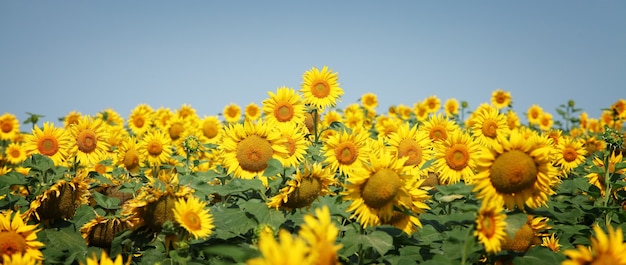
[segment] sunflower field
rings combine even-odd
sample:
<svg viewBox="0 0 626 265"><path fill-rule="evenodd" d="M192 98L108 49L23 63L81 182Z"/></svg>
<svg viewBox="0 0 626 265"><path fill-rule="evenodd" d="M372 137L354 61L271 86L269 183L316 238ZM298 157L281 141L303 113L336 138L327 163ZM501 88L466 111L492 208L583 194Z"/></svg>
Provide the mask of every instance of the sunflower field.
<svg viewBox="0 0 626 265"><path fill-rule="evenodd" d="M12 112L0 115L0 264L459 264L626 264L626 180L625 139L626 99L615 98L598 118L590 117L571 100L556 109L555 116L534 104L524 114L514 112L510 92L498 89L482 104L474 108L453 98L442 101L435 94L410 106L397 105L380 112L376 94L366 92L358 101L343 108L336 107L343 94L337 73L325 66L320 69L314 67L303 72L301 88L279 87L259 104L252 103L242 108L235 104L226 105L222 113L202 117L187 103L176 109L138 104L126 118L110 108L91 115L72 110L56 124L35 114L20 122ZM31 132L20 131L21 124L33 125ZM528 120L527 125L520 122L521 114Z"/></svg>

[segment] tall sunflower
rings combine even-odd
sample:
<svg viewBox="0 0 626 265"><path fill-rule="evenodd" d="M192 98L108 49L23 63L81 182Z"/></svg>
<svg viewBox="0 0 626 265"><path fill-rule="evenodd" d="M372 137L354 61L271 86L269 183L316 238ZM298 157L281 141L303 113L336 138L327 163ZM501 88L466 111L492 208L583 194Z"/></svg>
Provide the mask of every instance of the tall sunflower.
<svg viewBox="0 0 626 265"><path fill-rule="evenodd" d="M483 200L483 201L476 220L476 229L474 234L483 245L488 253L495 253L500 252L502 246L502 242L506 239L507 235L505 230L507 224L505 221L506 215L502 206L502 201L497 201Z"/></svg>
<svg viewBox="0 0 626 265"><path fill-rule="evenodd" d="M424 122L428 119L430 112L429 114L428 109L426 105L422 102L416 102L413 107L413 112L417 120L418 121L423 123Z"/></svg>
<svg viewBox="0 0 626 265"><path fill-rule="evenodd" d="M0 116L0 140L12 140L16 137L20 130L19 123L19 122L14 114L8 113L4 113L4 114Z"/></svg>
<svg viewBox="0 0 626 265"><path fill-rule="evenodd" d="M471 133L475 136L479 143L488 148L496 147L502 141L507 137L510 132L510 129L507 123L507 119L505 115L500 113L496 108L492 107L483 108L473 117L474 121L472 122Z"/></svg>
<svg viewBox="0 0 626 265"><path fill-rule="evenodd" d="M305 72L303 75L303 81L300 92L303 93L304 99L304 103L313 106L322 112L328 107L333 107L339 101L341 96L344 94L343 89L339 87L338 78L338 74L330 69L325 65L320 72L319 68L313 67Z"/></svg>
<svg viewBox="0 0 626 265"><path fill-rule="evenodd" d="M207 237L211 234L214 227L213 222L213 218L208 209L206 209L206 202L202 201L195 196L191 196L185 200L184 198L179 198L174 204L174 218L176 222L197 239Z"/></svg>
<svg viewBox="0 0 626 265"><path fill-rule="evenodd" d="M34 154L36 153L44 155L52 159L55 165L61 165L68 156L69 148L71 144L71 140L70 136L64 128L56 128L52 122L45 122L43 125L43 131L39 126L35 126L32 130L32 134L26 136L25 141L25 148L29 154Z"/></svg>
<svg viewBox="0 0 626 265"><path fill-rule="evenodd" d="M346 175L352 175L357 170L361 169L367 158L367 154L371 151L367 142L371 140L367 131L361 130L353 130L352 132L344 131L331 136L324 142L323 151L326 157L325 162L330 166L333 171L337 170Z"/></svg>
<svg viewBox="0 0 626 265"><path fill-rule="evenodd" d="M19 212L15 213L11 211L0 213L0 262L3 262L4 257L11 256L15 254L19 254L28 255L39 261L43 260L43 254L39 249L45 245L37 240L37 233L42 229L38 229L36 225L27 225Z"/></svg>
<svg viewBox="0 0 626 265"><path fill-rule="evenodd" d="M134 135L140 138L144 136L142 135L149 130L152 126L154 122L155 113L152 107L147 104L139 104L132 110L127 120L127 124L130 129Z"/></svg>
<svg viewBox="0 0 626 265"><path fill-rule="evenodd" d="M330 212L327 206L322 207L314 210L315 216L308 214L304 216L304 223L297 234L307 242L314 256L316 256L317 264L322 265L339 264L337 251L342 248L342 244L335 244L339 231L337 227L333 222L331 218Z"/></svg>
<svg viewBox="0 0 626 265"><path fill-rule="evenodd" d="M281 189L278 194L271 198L267 202L267 206L278 209L280 207L288 209L294 209L308 207L319 197L332 193L330 186L338 184L338 181L334 178L335 174L328 167L324 167L320 164L316 163L311 165L305 164L303 169L298 168L298 169L293 177L286 182L286 186Z"/></svg>
<svg viewBox="0 0 626 265"><path fill-rule="evenodd" d="M115 126L123 126L124 124L124 120L120 115L119 113L114 110L110 108L107 108L101 111L102 112L97 113L96 118L101 119L103 120L105 124Z"/></svg>
<svg viewBox="0 0 626 265"><path fill-rule="evenodd" d="M440 141L434 143L434 158L436 159L432 165L433 171L440 173L440 179L447 184L455 184L462 180L467 182L471 182L477 162L481 152L481 146L468 134L461 130L457 130L449 135L447 139Z"/></svg>
<svg viewBox="0 0 626 265"><path fill-rule="evenodd" d="M88 116L84 116L78 123L70 127L70 132L74 142L70 151L70 155L75 157L78 162L83 166L90 167L106 158L108 151L109 145L106 139L108 138L108 133L103 125L102 119L95 119L95 120Z"/></svg>
<svg viewBox="0 0 626 265"><path fill-rule="evenodd" d="M595 236L591 238L591 245L590 247L578 245L576 249L569 249L562 252L569 258L560 264L564 265L604 264L626 265L626 244L623 239L623 235L621 227L616 228L616 229L611 226L608 227L608 234L603 231L598 225L594 225L593 229L595 233Z"/></svg>
<svg viewBox="0 0 626 265"><path fill-rule="evenodd" d="M553 186L559 181L556 168L552 164L552 156L553 148L546 137L542 137L535 133L530 135L528 140L519 130L513 130L506 141L501 142L502 148L484 149L479 158L477 165L477 172L472 183L476 184L473 191L478 192L478 197L488 200L501 197L509 210L516 206L523 210L525 205L531 208L536 208L546 204L549 195L553 194Z"/></svg>
<svg viewBox="0 0 626 265"><path fill-rule="evenodd" d="M242 114L241 111L241 107L235 103L231 103L231 104L225 106L222 113L224 118L227 123L238 123L241 119Z"/></svg>
<svg viewBox="0 0 626 265"><path fill-rule="evenodd" d="M503 89L496 89L496 90L492 92L491 98L491 102L497 109L501 109L506 107L511 106L512 102L511 101L511 96L510 92L502 90Z"/></svg>
<svg viewBox="0 0 626 265"><path fill-rule="evenodd" d="M419 129L425 131L433 142L447 139L449 134L450 134L454 131L459 129L458 125L441 114L436 114L438 115L433 115L425 121L423 125L419 127Z"/></svg>
<svg viewBox="0 0 626 265"><path fill-rule="evenodd" d="M510 130L513 130L521 126L521 124L520 120L515 111L509 109L506 114L507 120L507 124Z"/></svg>
<svg viewBox="0 0 626 265"><path fill-rule="evenodd" d="M269 160L273 158L277 159L287 153L284 142L279 132L273 129L271 125L263 122L254 123L250 122L245 122L244 124L238 123L229 125L225 130L224 137L221 147L223 152L223 163L229 174L239 178L250 179L263 175L263 171L267 168Z"/></svg>
<svg viewBox="0 0 626 265"><path fill-rule="evenodd" d="M172 149L170 137L165 133L158 129L153 129L147 132L146 132L140 143L141 154L140 155L147 160L149 166L158 166L167 163L172 153Z"/></svg>
<svg viewBox="0 0 626 265"><path fill-rule="evenodd" d="M276 93L268 92L269 97L262 102L263 106L262 108L266 121L281 124L287 124L291 126L301 125L304 121L305 107L301 98L301 97L294 89L283 86L277 89Z"/></svg>

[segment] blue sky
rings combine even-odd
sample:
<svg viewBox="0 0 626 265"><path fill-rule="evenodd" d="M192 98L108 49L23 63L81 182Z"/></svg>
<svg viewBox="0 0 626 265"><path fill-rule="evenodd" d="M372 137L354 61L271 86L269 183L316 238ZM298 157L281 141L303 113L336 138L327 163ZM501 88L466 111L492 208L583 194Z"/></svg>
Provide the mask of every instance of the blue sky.
<svg viewBox="0 0 626 265"><path fill-rule="evenodd" d="M556 115L555 108L571 99L593 117L599 116L601 110L626 95L626 1L570 1L182 1L0 1L0 113L15 113L22 122L32 112L45 115L44 120L55 121L73 110L92 115L106 108L112 108L126 118L136 105L146 103L155 108L162 106L177 109L183 104L190 104L201 115L217 115L229 102L244 106L251 102L260 104L269 92L283 85L299 90L303 73L309 68L327 65L339 74L339 81L345 93L340 107L356 101L363 93L372 92L378 95L381 113L391 105L403 104L411 106L431 95L468 101L471 108L489 100L492 91L499 88L512 92L514 110L522 115L533 103Z"/></svg>

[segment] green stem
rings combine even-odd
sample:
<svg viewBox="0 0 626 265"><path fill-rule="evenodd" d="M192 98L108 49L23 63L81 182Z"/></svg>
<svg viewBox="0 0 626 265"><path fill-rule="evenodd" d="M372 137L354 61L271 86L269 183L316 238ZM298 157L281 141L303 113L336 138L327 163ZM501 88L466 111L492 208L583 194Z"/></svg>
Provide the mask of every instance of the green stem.
<svg viewBox="0 0 626 265"><path fill-rule="evenodd" d="M473 243L473 239L470 240L471 232L475 230L473 227L470 227L470 229L467 229L467 233L465 239L464 245L462 251L462 263L460 264L465 265L466 263L466 261L470 245L470 243Z"/></svg>
<svg viewBox="0 0 626 265"><path fill-rule="evenodd" d="M317 113L317 109L314 109L312 112L313 125L314 129L314 141L317 145L319 142L319 135L317 131L318 123Z"/></svg>

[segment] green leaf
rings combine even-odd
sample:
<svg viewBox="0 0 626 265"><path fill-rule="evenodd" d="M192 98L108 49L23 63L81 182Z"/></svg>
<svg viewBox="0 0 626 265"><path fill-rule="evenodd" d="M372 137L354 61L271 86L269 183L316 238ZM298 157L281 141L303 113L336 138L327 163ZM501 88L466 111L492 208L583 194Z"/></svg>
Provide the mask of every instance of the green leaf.
<svg viewBox="0 0 626 265"><path fill-rule="evenodd" d="M388 234L382 231L377 230L372 232L365 235L360 235L360 241L363 245L363 247L371 247L375 250L383 257L393 246L393 238Z"/></svg>
<svg viewBox="0 0 626 265"><path fill-rule="evenodd" d="M254 216L257 220L259 224L267 224L271 225L274 229L278 229L286 220L285 216L282 212L278 211L273 208L269 208L265 203L257 199L252 199L247 201L240 205L241 208Z"/></svg>
<svg viewBox="0 0 626 265"><path fill-rule="evenodd" d="M214 238L228 239L245 234L258 225L257 223L251 215L243 211L239 208L227 208L217 205L212 206L210 211L214 218L215 232Z"/></svg>
<svg viewBox="0 0 626 265"><path fill-rule="evenodd" d="M77 261L77 257L85 256L87 252L87 246L85 240L81 237L80 233L76 232L72 227L74 226L69 226L62 229L58 229L54 228L46 229L39 232L40 236L46 239L44 242L46 244L46 248L51 248L65 253L66 261L72 262L73 261Z"/></svg>
<svg viewBox="0 0 626 265"><path fill-rule="evenodd" d="M38 154L32 154L30 158L31 159L26 159L24 162L24 167L29 168L36 171L44 172L54 167L54 162L48 157L44 155Z"/></svg>
<svg viewBox="0 0 626 265"><path fill-rule="evenodd" d="M264 171L263 174L263 176L270 177L275 176L283 172L284 170L284 168L280 161L276 159L272 158L267 162L268 166L267 167Z"/></svg>
<svg viewBox="0 0 626 265"><path fill-rule="evenodd" d="M120 207L120 201L118 198L112 197L108 197L98 192L94 191L93 192L93 197L99 207L101 207L105 209L113 210L121 208Z"/></svg>
<svg viewBox="0 0 626 265"><path fill-rule="evenodd" d="M531 248L522 256L517 256L512 260L512 264L520 265L527 265L550 264L561 264L562 261L565 260L565 256L561 253L555 253L548 248L536 246L536 247Z"/></svg>
<svg viewBox="0 0 626 265"><path fill-rule="evenodd" d="M76 210L74 217L71 221L77 227L82 227L83 225L96 217L95 211L94 210L91 206L87 205L80 205Z"/></svg>
<svg viewBox="0 0 626 265"><path fill-rule="evenodd" d="M218 245L213 245L205 247L202 250L203 253L208 256L215 256L226 257L231 259L236 262L245 263L249 259L258 255L258 251L250 248L239 245L235 245L217 244Z"/></svg>
<svg viewBox="0 0 626 265"><path fill-rule="evenodd" d="M528 215L524 213L518 213L520 212L516 213L508 214L506 218L505 219L506 225L506 229L505 229L507 233L510 238L514 238L518 230L526 223L528 219Z"/></svg>
<svg viewBox="0 0 626 265"><path fill-rule="evenodd" d="M221 196L226 196L231 194L240 193L251 190L262 191L266 190L263 184L260 179L246 179L234 178L223 185L217 185L209 187L206 190L211 194L217 194Z"/></svg>

